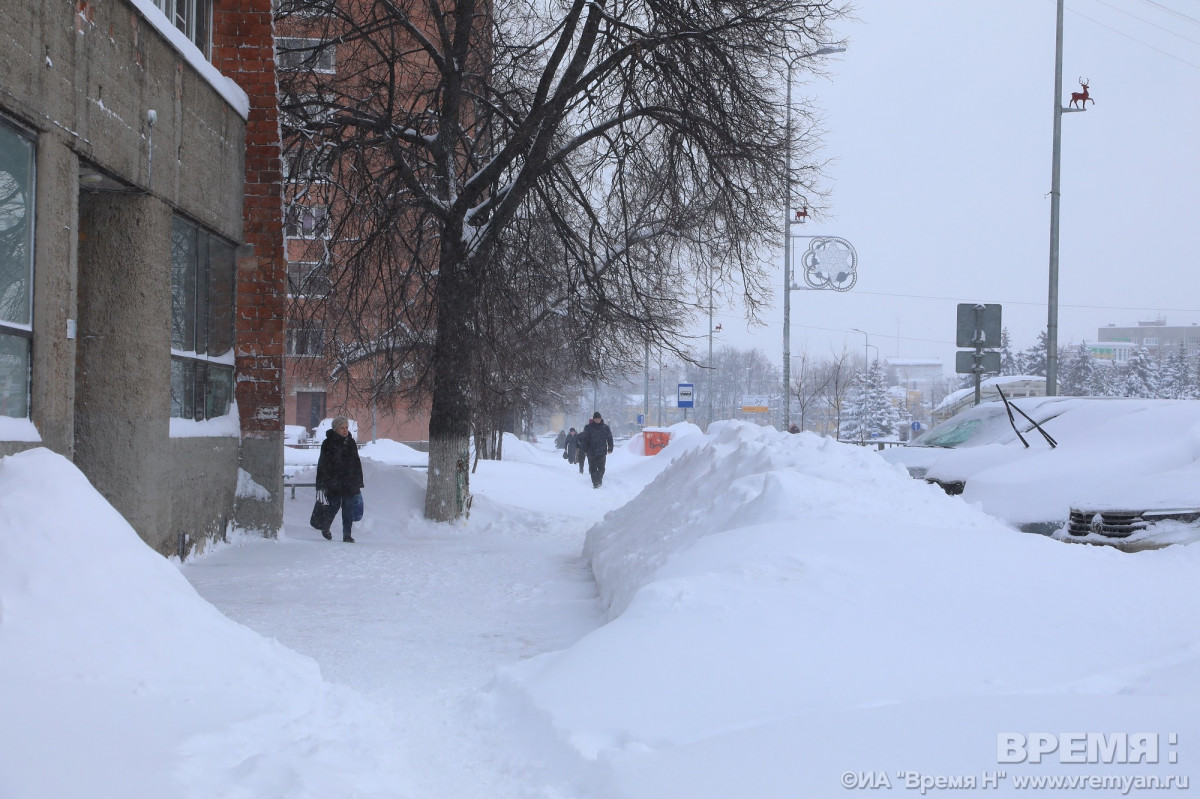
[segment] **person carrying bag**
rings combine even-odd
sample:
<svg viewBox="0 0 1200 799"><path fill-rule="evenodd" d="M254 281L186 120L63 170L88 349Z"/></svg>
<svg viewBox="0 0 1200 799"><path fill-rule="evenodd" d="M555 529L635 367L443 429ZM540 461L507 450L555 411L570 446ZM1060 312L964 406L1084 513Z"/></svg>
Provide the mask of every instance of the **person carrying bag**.
<svg viewBox="0 0 1200 799"><path fill-rule="evenodd" d="M342 541L349 543L355 543L351 533L353 523L362 519L363 505L361 490L364 485L362 469L357 445L350 433L348 418L337 417L322 443L316 477L317 499L310 521L313 527L320 530L325 539L332 541L331 524L340 509L342 517Z"/></svg>

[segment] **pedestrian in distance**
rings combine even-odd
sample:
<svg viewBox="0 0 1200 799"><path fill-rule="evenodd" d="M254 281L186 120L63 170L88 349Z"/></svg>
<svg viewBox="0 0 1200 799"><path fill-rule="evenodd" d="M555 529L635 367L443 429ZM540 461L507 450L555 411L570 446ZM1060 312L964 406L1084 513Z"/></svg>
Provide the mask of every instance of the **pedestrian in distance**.
<svg viewBox="0 0 1200 799"><path fill-rule="evenodd" d="M578 438L578 434L575 428L571 427L565 438L564 458L566 458L570 464L574 465L579 457Z"/></svg>
<svg viewBox="0 0 1200 799"><path fill-rule="evenodd" d="M316 490L323 493L331 509L327 513L327 520L320 531L326 540L332 540L331 525L340 508L342 520L342 541L353 544L352 527L354 521L361 518L362 510L361 490L364 486L363 475L357 444L349 430L349 420L345 417L336 417L322 444L317 467Z"/></svg>
<svg viewBox="0 0 1200 799"><path fill-rule="evenodd" d="M565 448L565 444L567 435L565 430L560 430L560 431L555 440L555 444L556 448L561 450Z"/></svg>
<svg viewBox="0 0 1200 799"><path fill-rule="evenodd" d="M579 435L579 446L583 454L587 456L589 473L591 477L593 488L601 488L606 465L606 458L613 450L613 438L611 430L603 420L601 413L597 411Z"/></svg>

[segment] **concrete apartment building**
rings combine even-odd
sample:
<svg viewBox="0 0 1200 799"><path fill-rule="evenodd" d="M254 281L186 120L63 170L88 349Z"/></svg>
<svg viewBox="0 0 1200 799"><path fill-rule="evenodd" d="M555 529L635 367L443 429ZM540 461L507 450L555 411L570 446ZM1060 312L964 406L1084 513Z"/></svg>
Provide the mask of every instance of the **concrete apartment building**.
<svg viewBox="0 0 1200 799"><path fill-rule="evenodd" d="M282 525L282 390L285 284L271 0L0 0L0 358L0 456L41 445L72 460L153 549L183 556L234 526L273 535Z"/></svg>
<svg viewBox="0 0 1200 799"><path fill-rule="evenodd" d="M1137 347L1145 347L1154 359L1160 359L1177 349L1181 341L1186 346L1189 357L1195 357L1200 351L1200 324L1169 325L1165 318L1139 322L1133 326L1119 326L1114 323L1098 329L1096 342L1088 346L1095 357L1123 364Z"/></svg>

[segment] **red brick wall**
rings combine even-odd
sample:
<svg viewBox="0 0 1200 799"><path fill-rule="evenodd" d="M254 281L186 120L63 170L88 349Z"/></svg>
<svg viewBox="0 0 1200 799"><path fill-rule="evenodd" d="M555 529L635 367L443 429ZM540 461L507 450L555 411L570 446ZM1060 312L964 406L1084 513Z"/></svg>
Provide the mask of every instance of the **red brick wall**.
<svg viewBox="0 0 1200 799"><path fill-rule="evenodd" d="M249 247L239 253L237 269L237 397L243 437L259 438L282 431L283 383L286 301L286 264L282 223L282 180L271 0L217 0L214 5L212 63L224 74L232 78L250 97L245 163L244 240Z"/></svg>

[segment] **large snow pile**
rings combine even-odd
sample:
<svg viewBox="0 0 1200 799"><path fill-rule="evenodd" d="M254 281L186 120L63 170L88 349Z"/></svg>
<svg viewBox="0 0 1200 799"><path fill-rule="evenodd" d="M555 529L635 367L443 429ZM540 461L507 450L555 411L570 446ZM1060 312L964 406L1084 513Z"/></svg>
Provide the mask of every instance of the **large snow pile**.
<svg viewBox="0 0 1200 799"><path fill-rule="evenodd" d="M504 670L493 692L538 725L564 783L576 783L582 774L605 795L633 797L832 796L844 790L843 774L882 773L901 786L911 773L954 778L1006 770L1005 783L987 795L1007 795L1017 777L1080 772L1052 757L1009 765L998 756L998 736L1010 732L1162 732L1161 764L1098 763L1088 767L1095 775L1179 774L1181 765L1168 765L1169 742L1200 741L1200 618L1189 610L1200 600L1200 548L1186 547L1134 555L1020 534L863 450L805 433L796 436L734 422L712 426L710 440L679 455L642 493L588 531L586 549L611 621L567 650L538 657Z"/></svg>
<svg viewBox="0 0 1200 799"><path fill-rule="evenodd" d="M428 465L428 453L420 451L403 443L388 439L380 439L364 444L359 451L362 458L369 458L385 464L423 467Z"/></svg>
<svg viewBox="0 0 1200 799"><path fill-rule="evenodd" d="M325 683L315 662L226 618L200 597L172 564L151 550L69 461L40 447L0 459L0 711L0 796L24 799L166 797L266 797L393 796L398 777L388 731L357 693Z"/></svg>

